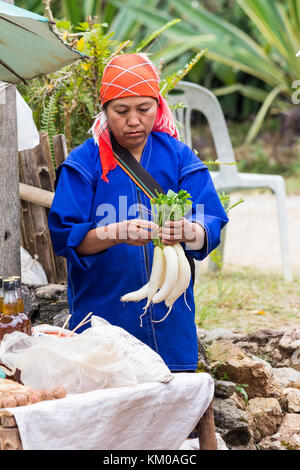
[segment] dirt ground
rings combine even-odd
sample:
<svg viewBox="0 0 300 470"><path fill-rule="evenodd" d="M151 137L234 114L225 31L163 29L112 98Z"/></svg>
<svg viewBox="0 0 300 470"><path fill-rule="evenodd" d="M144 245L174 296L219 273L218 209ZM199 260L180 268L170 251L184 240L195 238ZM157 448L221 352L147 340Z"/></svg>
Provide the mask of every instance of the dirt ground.
<svg viewBox="0 0 300 470"><path fill-rule="evenodd" d="M269 192L261 192L257 191L251 192L245 192L233 193L231 196L231 204L242 198L244 202L233 208L229 213L230 222L227 224L226 239L224 255L224 268L229 267L253 267L266 272L282 271L282 262L277 211L277 204L275 195ZM287 196L287 210L289 245L292 273L297 276L300 275L300 196L295 195ZM206 259L198 269L207 269L207 263Z"/></svg>

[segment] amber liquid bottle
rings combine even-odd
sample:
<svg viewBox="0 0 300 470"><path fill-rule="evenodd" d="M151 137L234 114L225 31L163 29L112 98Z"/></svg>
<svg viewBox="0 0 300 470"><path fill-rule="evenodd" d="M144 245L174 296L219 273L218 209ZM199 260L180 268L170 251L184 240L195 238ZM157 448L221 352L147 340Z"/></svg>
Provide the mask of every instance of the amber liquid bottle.
<svg viewBox="0 0 300 470"><path fill-rule="evenodd" d="M23 332L29 335L30 337L32 334L32 326L31 322L29 318L25 312L24 303L23 297L21 289L21 280L19 276L14 277L15 290L15 294L17 299L17 311L19 316L23 321L24 329L23 327Z"/></svg>
<svg viewBox="0 0 300 470"><path fill-rule="evenodd" d="M3 283L4 287L3 305L2 312L0 316L0 340L2 340L3 336L14 331L22 331L23 320L18 316L17 307L17 299L15 295L14 281L10 279L5 279Z"/></svg>
<svg viewBox="0 0 300 470"><path fill-rule="evenodd" d="M3 310L3 279L0 275L0 315L2 314Z"/></svg>

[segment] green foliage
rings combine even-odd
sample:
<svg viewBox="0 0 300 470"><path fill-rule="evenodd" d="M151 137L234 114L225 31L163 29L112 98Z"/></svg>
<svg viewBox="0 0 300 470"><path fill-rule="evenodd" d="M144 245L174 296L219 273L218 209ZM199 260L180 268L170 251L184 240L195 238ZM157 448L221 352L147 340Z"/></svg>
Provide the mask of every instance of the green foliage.
<svg viewBox="0 0 300 470"><path fill-rule="evenodd" d="M85 0L83 1L75 0L15 0L15 5L39 14L43 15L47 4L51 7L54 17L60 19L68 19L74 26L86 20L89 16L93 17L96 15L100 15L103 21L108 21L115 12L115 8L107 2L100 0Z"/></svg>
<svg viewBox="0 0 300 470"><path fill-rule="evenodd" d="M236 391L240 393L242 396L246 405L248 404L249 398L247 393L245 389L246 388L248 387L248 384L237 384L235 388L236 388Z"/></svg>
<svg viewBox="0 0 300 470"><path fill-rule="evenodd" d="M138 4L132 7L126 4L134 16L149 27L159 27L162 21L169 21L174 17L181 17L184 21L176 40L172 47L168 46L164 49L165 60L175 60L179 61L187 44L194 50L198 51L202 48L207 48L206 57L214 62L214 73L224 77L225 87L218 88L218 96L228 96L232 93L237 92L246 97L259 103L261 107L247 135L246 142L250 143L257 135L266 116L269 111L282 113L292 108L292 83L300 77L300 60L296 58L296 53L300 48L300 11L297 0L291 0L284 2L277 0L237 0L238 7L246 18L248 27L246 31L227 20L221 15L211 11L204 7L202 2L196 0L192 3L188 0L168 0L163 13L163 19L160 11L149 6L143 8ZM252 83L246 84L235 80L240 72L255 79ZM174 32L168 31L165 36L170 39L174 39ZM117 0L113 0L114 4L121 5Z"/></svg>
<svg viewBox="0 0 300 470"><path fill-rule="evenodd" d="M53 136L57 134L56 126L55 122L58 109L57 103L58 101L59 89L52 94L47 102L43 108L41 116L40 131L44 131L48 133L53 164L56 169L56 164L54 156L53 145Z"/></svg>
<svg viewBox="0 0 300 470"><path fill-rule="evenodd" d="M160 90L162 95L165 96L172 90L175 88L176 84L186 76L190 71L199 61L202 58L206 51L202 50L193 57L193 59L188 62L188 63L184 65L183 69L181 69L173 74L168 76L160 81Z"/></svg>
<svg viewBox="0 0 300 470"><path fill-rule="evenodd" d="M180 19L175 19L166 23L164 26L157 30L153 32L145 38L141 40L137 47L136 46L135 52L138 53L144 50L146 46L147 46L153 41L168 28L180 22Z"/></svg>
<svg viewBox="0 0 300 470"><path fill-rule="evenodd" d="M242 119L260 111L247 136L247 141L251 142L260 130L267 113L280 113L288 111L291 107L292 83L299 78L300 68L300 60L295 56L300 47L300 9L298 0L196 0L192 2L188 0L88 0L82 2L76 0L15 0L15 5L43 14L47 4L51 6L54 18L71 23L73 33L77 26L90 18L96 23L107 24L106 31L114 32L114 39L119 42L131 40L134 48L138 49L145 36L150 40L152 60L156 63L163 58L162 77L169 76L191 60L194 54L203 49L209 49L204 59L187 74L187 79L212 89L219 98L226 117ZM168 29L158 42L155 32L171 22L177 22L180 17L183 21Z"/></svg>
<svg viewBox="0 0 300 470"><path fill-rule="evenodd" d="M144 47L148 47L163 32L177 24L181 20L174 20L164 25L153 33L140 41L137 48L133 47L133 42L128 40L124 41L115 40L113 32L107 30L107 25L90 20L81 22L74 28L69 21L58 21L56 27L62 40L88 57L62 69L55 73L32 80L29 86L19 86L20 92L32 108L35 121L38 129L47 131L51 140L52 136L59 133L65 134L68 148L70 150L85 141L95 118L100 112L99 90L104 69L109 60L114 56L123 52L132 53L137 50L141 52ZM201 58L204 53L200 53L182 69L163 81L161 86L165 86L164 95L168 93L175 85L179 79L183 78Z"/></svg>
<svg viewBox="0 0 300 470"><path fill-rule="evenodd" d="M157 196L152 198L151 203L153 218L154 222L161 227L162 227L167 220L180 220L188 212L189 212L192 206L191 196L186 190L180 190L177 194L169 188L167 194L159 193L156 190ZM160 239L155 239L157 240L153 240L154 245L158 245L162 247L163 245Z"/></svg>

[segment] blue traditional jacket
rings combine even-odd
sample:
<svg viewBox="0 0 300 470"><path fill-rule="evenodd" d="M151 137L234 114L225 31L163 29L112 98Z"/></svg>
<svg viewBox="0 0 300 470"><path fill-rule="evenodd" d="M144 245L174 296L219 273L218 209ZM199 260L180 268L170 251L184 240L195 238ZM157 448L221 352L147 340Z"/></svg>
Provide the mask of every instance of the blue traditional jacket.
<svg viewBox="0 0 300 470"><path fill-rule="evenodd" d="M91 138L73 150L57 170L55 195L48 219L49 227L55 252L67 259L68 275L68 300L71 317L69 326L72 330L89 312L104 318L112 324L123 328L151 347L160 355L171 370L195 370L197 366L198 347L195 320L195 308L192 279L186 292L174 304L170 315L161 323L152 322L164 317L167 311L164 302L150 305L140 327L140 318L147 299L137 302L121 302L122 295L140 288L148 282L151 271L154 247L152 240L144 246L135 246L124 243L120 243L94 255L80 256L76 253L76 248L90 230L98 226L133 218L147 218L147 211L139 212L142 206L151 209L150 200L134 183L119 165L108 173L108 183L101 179L102 171L98 145ZM203 260L220 242L221 229L229 221L212 182L208 169L188 146L165 133L152 131L143 150L140 163L157 181L166 193L170 189L177 193L181 188L188 191L194 204L188 218L199 223L205 227L207 238L205 246L200 250L190 250L182 243L183 249L196 260Z"/></svg>

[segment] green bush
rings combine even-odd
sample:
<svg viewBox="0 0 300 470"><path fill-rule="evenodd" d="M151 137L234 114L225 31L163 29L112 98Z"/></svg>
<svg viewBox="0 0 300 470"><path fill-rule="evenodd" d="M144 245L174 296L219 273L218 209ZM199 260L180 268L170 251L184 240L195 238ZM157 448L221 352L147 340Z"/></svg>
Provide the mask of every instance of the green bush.
<svg viewBox="0 0 300 470"><path fill-rule="evenodd" d="M29 86L20 85L19 90L32 109L35 122L39 130L48 132L51 146L53 135L62 133L66 136L68 151L84 141L88 137L88 132L100 110L99 90L104 68L106 64L113 56L124 52L128 53L141 52L161 34L180 21L175 19L145 37L133 48L132 41L115 41L113 32L105 32L105 25L91 21L80 23L76 28L76 34L70 22L64 21L57 22L56 26L62 39L71 46L79 50L88 56L88 59L81 60L54 73L32 80ZM182 79L203 56L204 51L201 51L181 69L164 77L160 83L161 91L164 96Z"/></svg>

